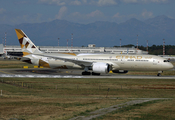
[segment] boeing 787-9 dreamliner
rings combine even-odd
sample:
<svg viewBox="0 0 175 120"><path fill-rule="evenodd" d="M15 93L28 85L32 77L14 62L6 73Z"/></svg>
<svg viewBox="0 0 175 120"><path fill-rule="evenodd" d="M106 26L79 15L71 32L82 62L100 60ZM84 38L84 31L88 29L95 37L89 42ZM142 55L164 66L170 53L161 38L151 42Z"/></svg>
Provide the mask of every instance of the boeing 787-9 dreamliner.
<svg viewBox="0 0 175 120"><path fill-rule="evenodd" d="M23 56L19 59L21 60L38 66L42 66L50 68L59 69L80 69L84 70L81 75L95 75L106 74L110 72L111 71L114 73L127 73L127 72L132 70L147 71L158 71L157 77L158 75L159 77L164 70L168 70L173 68L173 65L166 59L158 56L152 55L133 55L113 54L108 54L98 53L100 54L92 53L86 53L82 54L82 53L77 54L73 53L47 53L41 52L27 36L23 31L19 29L15 29L23 54Z"/></svg>

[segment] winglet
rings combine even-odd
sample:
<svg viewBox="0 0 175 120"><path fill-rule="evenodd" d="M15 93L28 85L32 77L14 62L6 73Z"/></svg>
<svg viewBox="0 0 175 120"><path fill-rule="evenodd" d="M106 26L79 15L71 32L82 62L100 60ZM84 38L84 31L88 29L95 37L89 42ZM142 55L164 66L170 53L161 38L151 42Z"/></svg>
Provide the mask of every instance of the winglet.
<svg viewBox="0 0 175 120"><path fill-rule="evenodd" d="M41 51L39 51L39 50L34 44L27 36L23 31L19 29L15 29L19 42L23 53L23 57L24 56L34 53L41 53Z"/></svg>

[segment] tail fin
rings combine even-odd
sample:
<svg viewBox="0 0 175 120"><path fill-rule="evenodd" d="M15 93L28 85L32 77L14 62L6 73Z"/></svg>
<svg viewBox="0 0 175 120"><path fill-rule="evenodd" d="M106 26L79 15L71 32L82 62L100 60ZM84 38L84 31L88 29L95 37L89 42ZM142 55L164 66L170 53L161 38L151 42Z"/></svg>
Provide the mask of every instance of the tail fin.
<svg viewBox="0 0 175 120"><path fill-rule="evenodd" d="M41 53L41 52L34 44L27 36L23 31L19 29L15 29L19 42L23 53L23 57L24 56L34 53Z"/></svg>

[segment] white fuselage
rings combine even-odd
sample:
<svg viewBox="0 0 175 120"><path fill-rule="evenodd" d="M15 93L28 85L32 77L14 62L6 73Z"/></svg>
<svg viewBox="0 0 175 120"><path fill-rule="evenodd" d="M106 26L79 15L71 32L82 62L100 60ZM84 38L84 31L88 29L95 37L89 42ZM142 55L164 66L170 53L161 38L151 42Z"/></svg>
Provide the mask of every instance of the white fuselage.
<svg viewBox="0 0 175 120"><path fill-rule="evenodd" d="M44 53L45 55L58 56L64 58L72 59L76 60L87 61L95 63L107 63L112 65L112 70L151 70L160 71L167 70L173 68L173 65L165 59L164 58L152 55L131 55L113 54L78 54L74 55L68 54L55 54L49 53L51 54L45 53ZM50 68L69 69L84 69L82 66L75 64L71 62L67 62L66 60L62 60L46 57L38 56L36 57L44 61L48 61L46 62L48 63ZM42 65L41 63L40 65Z"/></svg>

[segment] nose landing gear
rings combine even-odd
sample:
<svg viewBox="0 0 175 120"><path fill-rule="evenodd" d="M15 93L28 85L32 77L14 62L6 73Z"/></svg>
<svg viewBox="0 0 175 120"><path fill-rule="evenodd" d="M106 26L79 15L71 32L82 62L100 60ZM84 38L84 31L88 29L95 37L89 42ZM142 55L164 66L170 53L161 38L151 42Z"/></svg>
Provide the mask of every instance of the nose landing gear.
<svg viewBox="0 0 175 120"><path fill-rule="evenodd" d="M157 76L161 76L161 73L163 73L163 71L158 71L158 72Z"/></svg>
<svg viewBox="0 0 175 120"><path fill-rule="evenodd" d="M161 73L158 73L157 76L161 76Z"/></svg>

